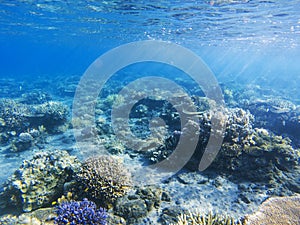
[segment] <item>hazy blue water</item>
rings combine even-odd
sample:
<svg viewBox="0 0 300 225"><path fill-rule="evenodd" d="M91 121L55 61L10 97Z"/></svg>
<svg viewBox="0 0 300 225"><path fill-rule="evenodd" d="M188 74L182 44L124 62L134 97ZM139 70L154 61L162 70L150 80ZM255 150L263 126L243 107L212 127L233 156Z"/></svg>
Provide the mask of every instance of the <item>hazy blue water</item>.
<svg viewBox="0 0 300 225"><path fill-rule="evenodd" d="M282 91L300 105L300 0L247 0L159 1L150 0L138 1L56 0L0 0L0 78L14 78L28 82L45 77L66 77L74 75L80 76L95 59L107 51L122 44L143 40L160 40L174 42L190 49L199 55L213 71L220 83L233 82L244 84L251 83ZM4 158L0 167L4 172L0 172L0 183L5 180L9 173L13 172L24 158L30 158L31 152L24 151L18 160L14 159ZM161 74L172 76L172 70L160 70ZM58 148L62 147L53 145Z"/></svg>
<svg viewBox="0 0 300 225"><path fill-rule="evenodd" d="M0 2L0 76L32 76L43 75L52 76L56 75L63 76L74 74L82 74L90 63L104 52L121 44L139 40L155 39L175 42L189 48L199 54L211 68L219 79L223 81L228 79L252 82L263 76L270 82L277 83L283 75L289 82L290 78L299 79L300 66L298 62L300 55L300 1L268 1L258 0L248 1L244 0L186 1L141 1L137 3L133 1L35 1L27 0L13 1L5 0Z"/></svg>

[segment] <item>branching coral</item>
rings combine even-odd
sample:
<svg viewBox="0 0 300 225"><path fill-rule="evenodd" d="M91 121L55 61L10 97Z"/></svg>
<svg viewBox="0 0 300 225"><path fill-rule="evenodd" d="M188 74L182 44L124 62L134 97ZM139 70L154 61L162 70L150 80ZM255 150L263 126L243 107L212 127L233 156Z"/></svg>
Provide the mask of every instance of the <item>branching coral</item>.
<svg viewBox="0 0 300 225"><path fill-rule="evenodd" d="M86 196L93 199L101 204L106 206L114 202L118 198L124 195L126 191L131 185L131 177L129 173L122 163L110 156L103 155L98 157L94 158L87 159L83 165L80 171L76 176L77 181L82 190L84 190Z"/></svg>
<svg viewBox="0 0 300 225"><path fill-rule="evenodd" d="M106 225L107 214L105 210L106 209L101 208L97 209L95 203L90 201L89 202L86 198L82 200L84 201L76 202L78 201L64 202L58 206L56 212L58 216L55 219L55 223L59 225L67 224L70 225L75 225L79 224L88 225L92 225L97 224L102 225Z"/></svg>
<svg viewBox="0 0 300 225"><path fill-rule="evenodd" d="M218 214L214 214L210 213L206 215L202 215L199 213L190 213L186 214L183 214L178 217L178 222L175 224L172 225L243 225L243 223L239 221L235 222L235 220L234 219L230 217L224 216Z"/></svg>

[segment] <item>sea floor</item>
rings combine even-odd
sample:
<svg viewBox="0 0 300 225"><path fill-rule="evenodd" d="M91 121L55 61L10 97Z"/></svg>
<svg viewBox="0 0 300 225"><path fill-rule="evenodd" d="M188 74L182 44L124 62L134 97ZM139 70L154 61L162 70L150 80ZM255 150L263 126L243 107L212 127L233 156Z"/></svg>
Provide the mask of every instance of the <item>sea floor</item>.
<svg viewBox="0 0 300 225"><path fill-rule="evenodd" d="M129 224L169 224L175 222L178 215L190 211L205 214L212 212L231 216L237 220L256 211L259 205L271 196L279 196L300 194L300 171L299 167L300 145L300 102L286 97L281 93L255 85L254 86L235 84L225 85L222 87L229 114L234 118L227 131L229 139L225 139L224 154L221 153L215 164L204 172L197 171L192 161L184 168L164 181L152 184L163 194L156 206L143 214L125 218ZM142 168L147 164L159 161L168 155L170 150L159 155L154 148L145 154L128 149L117 141L107 124L109 123L107 98L99 102L103 113L99 116L103 121L95 128L101 140L85 142L85 147L79 150L76 144L74 133L79 132L71 125L71 114L73 97L79 80L78 76L65 78L38 78L31 82L8 79L1 79L0 98L15 101L17 109L21 105L29 105L28 110L39 110L38 106L30 107L34 105L42 105L51 102L59 102L67 109L65 121L54 126L46 125L52 121L46 121L44 127L38 126L33 128L28 124L18 130L16 126L8 127L6 119L1 117L0 176L0 182L4 184L22 164L24 160L31 160L34 154L40 152L49 152L57 150L64 150L82 162L89 157L94 157L105 151L122 161L129 172L135 173L138 169L142 175L146 170ZM30 133L34 129L39 130L39 134L26 147L20 138L19 133ZM249 145L246 152L243 144L251 139L258 142L263 140L267 143ZM1 113L7 115L4 110L14 110L15 114L10 111L12 117L20 112L14 108L4 109L5 104L2 104ZM135 180L131 195L144 185ZM115 209L111 208L108 213L120 215ZM38 208L46 208L53 205L48 202ZM229 155L231 149L239 150L239 154L233 153ZM238 118L248 119L244 125ZM262 167L250 167L256 163ZM192 156L197 164L197 156ZM62 110L58 105L56 110ZM4 212L9 213L4 207ZM1 201L7 201L3 197ZM232 163L228 167L228 162ZM252 170L248 173L247 169Z"/></svg>

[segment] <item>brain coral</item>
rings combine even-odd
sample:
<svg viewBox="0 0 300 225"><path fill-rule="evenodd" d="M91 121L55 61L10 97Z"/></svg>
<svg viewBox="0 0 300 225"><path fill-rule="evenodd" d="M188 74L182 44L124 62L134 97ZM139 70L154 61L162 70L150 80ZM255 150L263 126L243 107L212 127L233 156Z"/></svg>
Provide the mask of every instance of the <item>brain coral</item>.
<svg viewBox="0 0 300 225"><path fill-rule="evenodd" d="M84 162L80 171L76 176L76 179L79 184L81 189L84 190L86 196L93 199L99 201L102 205L106 206L114 202L118 198L124 195L129 188L132 184L131 177L129 173L122 163L110 156L103 155L93 158L89 158Z"/></svg>
<svg viewBox="0 0 300 225"><path fill-rule="evenodd" d="M74 156L70 156L66 151L57 150L55 151L38 153L30 160L24 160L22 164L8 180L4 184L3 190L0 194L2 207L7 207L16 206L23 209L23 211L28 212L41 207L46 206L56 199L56 197L62 195L64 183L70 179L73 173L80 169L79 168L81 164Z"/></svg>

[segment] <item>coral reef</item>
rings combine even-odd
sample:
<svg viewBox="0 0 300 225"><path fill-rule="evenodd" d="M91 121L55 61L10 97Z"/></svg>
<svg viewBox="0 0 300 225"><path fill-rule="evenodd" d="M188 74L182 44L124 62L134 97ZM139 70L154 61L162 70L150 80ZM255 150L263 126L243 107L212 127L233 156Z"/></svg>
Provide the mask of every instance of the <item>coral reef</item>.
<svg viewBox="0 0 300 225"><path fill-rule="evenodd" d="M223 143L217 156L209 169L228 174L235 179L241 179L253 181L261 181L268 182L276 177L276 179L281 179L278 177L284 177L283 173L294 170L298 166L299 150L293 148L289 139L274 135L273 133L265 129L253 128L253 116L247 111L237 108L233 109L229 108L224 110L224 114L227 122ZM196 170L205 148L210 131L209 112L205 112L199 115L200 121L200 140L196 151L192 159L188 164L187 167L191 169Z"/></svg>
<svg viewBox="0 0 300 225"><path fill-rule="evenodd" d="M29 216L25 215L15 216L11 215L7 215L0 218L0 223L3 225L13 225L11 224L18 225L23 225L21 224L30 225L41 225L41 221L34 217Z"/></svg>
<svg viewBox="0 0 300 225"><path fill-rule="evenodd" d="M300 224L300 196L292 196L290 197L272 197L267 200L259 207L258 211L251 215L246 217L247 225L258 225L262 224L267 225L288 225L286 224L292 225L296 225Z"/></svg>
<svg viewBox="0 0 300 225"><path fill-rule="evenodd" d="M86 198L79 202L78 201L64 202L56 207L56 208L55 212L57 213L57 217L55 219L55 223L60 225L67 224L75 224L73 225L79 224L94 225L92 224L106 225L107 214L105 209L101 208L97 209L95 202L89 201Z"/></svg>
<svg viewBox="0 0 300 225"><path fill-rule="evenodd" d="M224 135L224 140L219 153L210 167L211 170L223 173L234 179L242 179L250 181L262 181L268 184L274 184L277 180L281 180L280 184L287 184L286 187L299 191L298 184L290 175L286 176L288 172L292 172L297 165L298 167L299 150L293 148L291 141L287 138L283 138L266 129L260 128L255 128L261 119L254 119L254 115L248 110L240 108L221 108L212 101L204 97L196 96L191 96L197 108L197 116L199 119L199 124L195 124L195 129L199 128L199 141L194 154L190 161L187 163L186 168L197 171L199 163L204 151L211 133L211 121L212 115L219 112L223 115L220 119L220 123L226 123L226 127ZM102 128L108 127L109 120L101 120L101 126L97 127L99 135L109 135L109 141L106 141L108 150L113 154L128 153L134 158L138 154L153 163L157 163L167 158L174 150L178 142L180 135L186 135L187 130L181 130L178 121L178 115L171 106L162 101L155 101L152 99L144 99L134 106L130 115L131 127L132 132L141 139L138 148L144 151L135 151L129 150L117 141L111 130ZM275 115L282 115L287 112L290 113L297 109L293 104L287 101L278 101L274 100L267 110ZM156 132L156 136L147 137L149 128L149 120L154 117L161 117L167 125L163 128L168 130L167 136L162 132ZM226 88L228 94L232 100L236 97L236 93ZM271 100L260 104L262 105L271 104Z"/></svg>
<svg viewBox="0 0 300 225"><path fill-rule="evenodd" d="M5 225L13 225L11 224L18 225L54 225L54 219L56 215L54 211L54 208L41 208L43 209L38 209L32 212L26 213L22 213L22 214L18 216L10 214L7 214L1 217L0 218L0 224Z"/></svg>
<svg viewBox="0 0 300 225"><path fill-rule="evenodd" d="M199 134L199 141L193 156L183 169L157 186L133 187L130 175L123 164L112 156L101 156L88 159L82 164L65 152L40 153L31 160L27 160L7 181L2 187L0 196L1 214L27 212L17 216L11 214L0 217L0 224L54 224L55 218L57 224L79 224L86 220L86 224L99 224L98 218L108 224L177 224L243 224L233 219L253 212L259 204L269 198L256 213L247 217L249 225L264 224L298 224L299 208L299 196L275 200L269 196L285 196L300 193L299 139L300 125L300 107L293 102L274 97L272 90L267 93L258 87L248 87L245 91L223 87L224 97L228 108L222 108L199 92L199 96L193 95L195 91L188 90L198 112L184 110L185 117L195 116L200 120L194 121L187 119L188 129L181 128L179 114L168 101L163 100L164 96L144 98L135 103L131 110L128 122L131 132L141 140L136 145L128 146L118 138L111 125L111 107L115 105L124 106L129 102L139 99L141 92L131 91L126 97L115 93L123 87L118 79L117 83L107 84L101 93L96 105L96 115L89 114L91 98L82 99L82 106L87 113L73 120L76 133L76 125L86 125L90 118L95 118L95 126L88 127L78 132L86 144L87 157L101 149L110 153L131 158L130 165L135 168L164 160L174 151L181 135ZM52 101L50 95L37 89L26 94L25 86L19 90L20 83L16 84L12 82L0 90L9 98L10 87L14 89L15 100L0 99L0 142L3 155L2 169L17 157L25 157L32 153L26 149L46 148L63 145L71 151L74 146L64 145L73 143L71 128L66 134L59 134L67 125L68 111L64 104ZM222 113L220 123L226 123L223 143L217 156L207 171L196 171L211 133L212 114ZM79 77L57 79L55 91L68 104L75 92ZM173 93L179 104L185 100L180 93ZM194 88L187 80L181 80L185 87ZM96 208L96 205L108 208L108 212ZM52 82L48 80L40 83L41 87ZM201 210L197 213L189 213L196 207ZM164 124L157 122L156 118L164 120ZM221 214L206 214L210 211ZM93 141L96 134L99 139ZM51 134L51 138L44 138Z"/></svg>
<svg viewBox="0 0 300 225"><path fill-rule="evenodd" d="M68 111L66 106L61 103L52 101L34 105L24 104L18 103L17 101L8 99L0 99L0 144L10 144L10 151L16 152L26 150L35 145L43 142L46 131L49 133L57 133L62 131L67 125L67 121Z"/></svg>
<svg viewBox="0 0 300 225"><path fill-rule="evenodd" d="M289 135L293 138L297 138L300 131L300 107L295 105L291 102L286 100L275 98L276 99L272 98L268 99L257 99L244 103L244 108L249 109L251 113L255 116L256 120L255 121L255 127L263 127L269 129L277 134L283 134L285 133Z"/></svg>
<svg viewBox="0 0 300 225"><path fill-rule="evenodd" d="M226 97L229 87L224 87L223 90L225 95L226 103L231 107L241 107L250 111L255 117L254 126L259 128L262 127L268 129L278 135L287 134L292 138L299 143L298 136L300 129L300 109L299 105L296 105L298 99L294 97L296 95L291 95L292 97L288 99L289 94L285 93L285 94L276 92L273 88L264 88L258 85L251 84L247 85L235 84L230 84L233 85L230 90L231 94L231 98L226 100Z"/></svg>
<svg viewBox="0 0 300 225"><path fill-rule="evenodd" d="M49 101L51 102L42 103L44 104L30 106L30 114L26 115L32 127L37 127L42 125L46 128L47 132L60 132L60 126L64 126L67 121L68 114L68 110L66 106L59 102Z"/></svg>
<svg viewBox="0 0 300 225"><path fill-rule="evenodd" d="M101 205L106 207L113 203L116 199L124 195L128 189L129 190L132 184L131 180L131 176L125 167L122 162L119 161L111 156L106 155L102 155L97 157L87 159L83 164L79 172L77 173L75 178L78 184L77 190L76 192L80 193L88 198L92 199Z"/></svg>
<svg viewBox="0 0 300 225"><path fill-rule="evenodd" d="M287 138L282 138L281 136L277 136L264 129L254 129L254 132L249 137L248 142L241 146L236 146L226 143L223 144L219 154L211 167L227 173L235 177L234 179L265 182L266 183L276 185L286 183L286 187L299 191L300 189L296 187L300 184L296 185L294 179L287 174L298 169L299 150L295 149L291 146L291 141Z"/></svg>
<svg viewBox="0 0 300 225"><path fill-rule="evenodd" d="M30 91L32 92L22 94L20 101L20 103L29 104L42 104L48 101L50 101L52 100L50 95L47 93L37 90Z"/></svg>
<svg viewBox="0 0 300 225"><path fill-rule="evenodd" d="M239 221L236 222L233 218L230 217L217 214L214 214L210 213L206 215L202 215L198 213L189 213L187 214L181 214L178 218L178 222L171 225L243 225L243 223Z"/></svg>
<svg viewBox="0 0 300 225"><path fill-rule="evenodd" d="M26 129L34 128L36 129L40 126L44 126L48 132L53 132L58 131L58 127L66 123L68 114L68 110L66 106L59 102L52 101L41 104L33 105L21 104L14 100L8 99L0 99L0 116L2 120L0 128L0 132L15 132L17 135L28 130Z"/></svg>
<svg viewBox="0 0 300 225"><path fill-rule="evenodd" d="M26 115L29 114L29 109L26 105L18 103L16 101L9 99L1 99L0 102L0 115L1 121L0 132L7 133L9 133L14 132L18 134L24 131L29 127L29 122L27 117L26 119Z"/></svg>
<svg viewBox="0 0 300 225"><path fill-rule="evenodd" d="M76 91L80 77L78 76L69 76L65 77L58 77L56 81L54 83L53 81L51 82L56 84L55 90L56 94L57 94L65 98L68 97L74 97L74 95Z"/></svg>
<svg viewBox="0 0 300 225"><path fill-rule="evenodd" d="M20 167L3 185L3 190L1 193L1 200L2 204L5 208L14 207L21 208L25 213L48 205L59 196L61 196L63 191L63 186L66 181L70 180L73 174L78 171L81 164L74 156L70 156L66 151L55 150L57 151L42 152L38 153L30 160L25 160Z"/></svg>

